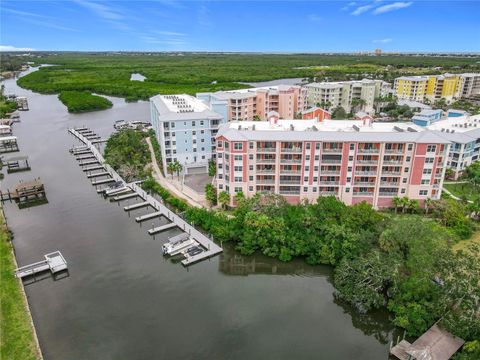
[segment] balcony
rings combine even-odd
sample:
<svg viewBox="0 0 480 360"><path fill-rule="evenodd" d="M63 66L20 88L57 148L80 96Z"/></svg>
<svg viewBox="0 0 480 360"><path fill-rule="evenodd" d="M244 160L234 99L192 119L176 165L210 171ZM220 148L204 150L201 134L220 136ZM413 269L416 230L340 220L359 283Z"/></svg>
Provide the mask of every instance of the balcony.
<svg viewBox="0 0 480 360"><path fill-rule="evenodd" d="M321 159L321 163L328 164L341 164L342 162L342 160L340 159Z"/></svg>
<svg viewBox="0 0 480 360"><path fill-rule="evenodd" d="M381 181L380 184L382 186L390 186L397 187L401 184L399 182L383 181Z"/></svg>
<svg viewBox="0 0 480 360"><path fill-rule="evenodd" d="M385 149L385 154L402 154L404 153L404 149L398 150L400 149Z"/></svg>
<svg viewBox="0 0 480 360"><path fill-rule="evenodd" d="M276 161L276 159L262 159L257 158L257 163L272 164L274 164Z"/></svg>
<svg viewBox="0 0 480 360"><path fill-rule="evenodd" d="M320 170L320 174L325 175L334 175L338 176L340 175L340 171L336 171L326 170L324 171Z"/></svg>
<svg viewBox="0 0 480 360"><path fill-rule="evenodd" d="M300 186L301 184L301 180L299 179L297 180L280 180L280 185L296 185Z"/></svg>
<svg viewBox="0 0 480 360"><path fill-rule="evenodd" d="M354 191L353 194L355 196L371 197L375 194L372 192L362 192Z"/></svg>
<svg viewBox="0 0 480 360"><path fill-rule="evenodd" d="M335 196L339 193L336 191L321 191L320 190L319 195L324 196Z"/></svg>
<svg viewBox="0 0 480 360"><path fill-rule="evenodd" d="M267 153L274 152L272 153L276 152L276 148L269 148L271 147L265 148L257 147L257 152L260 153Z"/></svg>
<svg viewBox="0 0 480 360"><path fill-rule="evenodd" d="M257 169L256 172L258 174L274 174L275 172L275 170L269 169Z"/></svg>
<svg viewBox="0 0 480 360"><path fill-rule="evenodd" d="M319 183L321 185L328 185L326 186L330 185L337 186L341 183L338 181L334 181L320 180Z"/></svg>
<svg viewBox="0 0 480 360"><path fill-rule="evenodd" d="M262 180L257 180L256 183L260 185L273 185L275 184L275 180L271 179L262 179L264 180L260 179Z"/></svg>
<svg viewBox="0 0 480 360"><path fill-rule="evenodd" d="M370 187L375 187L376 183L374 182L357 182L355 181L353 185L355 186Z"/></svg>
<svg viewBox="0 0 480 360"><path fill-rule="evenodd" d="M280 191L280 195L300 195L300 190L295 191L289 190L291 191Z"/></svg>
<svg viewBox="0 0 480 360"><path fill-rule="evenodd" d="M358 153L364 153L373 154L377 154L379 153L379 149L378 148L366 149L359 148L357 152Z"/></svg>
<svg viewBox="0 0 480 360"><path fill-rule="evenodd" d="M394 197L398 195L398 192L379 192L379 196L386 197Z"/></svg>
<svg viewBox="0 0 480 360"><path fill-rule="evenodd" d="M403 162L399 160L385 160L384 159L383 164L388 165L401 165Z"/></svg>
<svg viewBox="0 0 480 360"><path fill-rule="evenodd" d="M324 148L322 149L323 153L342 153L343 151L343 149L341 148Z"/></svg>
<svg viewBox="0 0 480 360"><path fill-rule="evenodd" d="M440 173L441 174L435 173L435 178L442 178L442 174Z"/></svg>
<svg viewBox="0 0 480 360"><path fill-rule="evenodd" d="M282 164L301 164L302 162L302 160L300 159L281 159L280 162Z"/></svg>
<svg viewBox="0 0 480 360"><path fill-rule="evenodd" d="M302 153L302 148L281 148L281 152L286 153Z"/></svg>
<svg viewBox="0 0 480 360"><path fill-rule="evenodd" d="M355 171L355 175L364 175L375 176L377 175L377 171L363 171L359 170L361 171Z"/></svg>
<svg viewBox="0 0 480 360"><path fill-rule="evenodd" d="M301 174L301 169L295 170L282 170L284 169L280 170L280 173L283 174Z"/></svg>
<svg viewBox="0 0 480 360"><path fill-rule="evenodd" d="M382 175L395 176L400 176L401 174L401 172L399 171L382 171Z"/></svg>
<svg viewBox="0 0 480 360"><path fill-rule="evenodd" d="M374 165L378 164L378 160L357 160L356 164L367 165Z"/></svg>

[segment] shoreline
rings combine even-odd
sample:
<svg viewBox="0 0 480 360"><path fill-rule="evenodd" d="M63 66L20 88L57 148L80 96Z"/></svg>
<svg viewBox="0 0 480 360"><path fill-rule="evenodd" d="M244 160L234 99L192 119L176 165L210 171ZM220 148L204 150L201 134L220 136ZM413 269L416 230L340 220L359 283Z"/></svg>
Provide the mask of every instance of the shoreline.
<svg viewBox="0 0 480 360"><path fill-rule="evenodd" d="M31 354L35 359L44 360L32 315L23 283L23 280L14 278L12 280L17 283L17 289L19 290L23 305L24 314L26 315L30 334L27 336L31 338L28 342L34 342L31 345L33 354ZM6 237L1 241L5 240L6 252L8 252L7 256L10 256L10 259L2 259L2 271L9 260L10 260L14 268L18 268L13 240L9 235L7 220L3 205L0 208L0 225L1 227L0 232ZM2 333L4 334L10 325L3 317L3 308L2 310ZM3 279L2 282L2 293L4 290L3 288L9 280ZM3 356L3 349L8 344L2 340L2 351L1 355ZM2 302L6 302L3 298ZM2 304L2 309L4 305Z"/></svg>

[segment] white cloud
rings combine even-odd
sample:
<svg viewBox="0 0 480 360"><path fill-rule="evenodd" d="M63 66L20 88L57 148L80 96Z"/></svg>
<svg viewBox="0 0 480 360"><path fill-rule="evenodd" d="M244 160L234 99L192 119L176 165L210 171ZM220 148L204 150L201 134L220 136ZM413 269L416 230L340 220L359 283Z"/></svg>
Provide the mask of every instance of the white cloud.
<svg viewBox="0 0 480 360"><path fill-rule="evenodd" d="M121 12L114 8L97 2L92 1L80 0L73 0L78 4L90 10L95 14L100 17L109 20L118 20L125 19Z"/></svg>
<svg viewBox="0 0 480 360"><path fill-rule="evenodd" d="M394 40L390 38L385 38L383 39L378 39L371 41L374 43L379 43L383 44L392 42Z"/></svg>
<svg viewBox="0 0 480 360"><path fill-rule="evenodd" d="M9 45L0 45L0 52L18 51L35 51L35 49L26 47L17 47Z"/></svg>
<svg viewBox="0 0 480 360"><path fill-rule="evenodd" d="M374 7L373 5L366 5L356 8L352 13L351 11L351 15L357 16L368 11Z"/></svg>
<svg viewBox="0 0 480 360"><path fill-rule="evenodd" d="M377 8L373 11L373 14L376 15L385 13L398 10L403 8L407 8L413 4L413 2L395 2L393 3L381 6Z"/></svg>
<svg viewBox="0 0 480 360"><path fill-rule="evenodd" d="M152 31L155 33L161 35L176 37L181 37L186 36L186 34L177 32L167 31Z"/></svg>
<svg viewBox="0 0 480 360"><path fill-rule="evenodd" d="M323 20L324 19L320 16L316 14L309 14L307 17L310 22L317 23L321 23Z"/></svg>

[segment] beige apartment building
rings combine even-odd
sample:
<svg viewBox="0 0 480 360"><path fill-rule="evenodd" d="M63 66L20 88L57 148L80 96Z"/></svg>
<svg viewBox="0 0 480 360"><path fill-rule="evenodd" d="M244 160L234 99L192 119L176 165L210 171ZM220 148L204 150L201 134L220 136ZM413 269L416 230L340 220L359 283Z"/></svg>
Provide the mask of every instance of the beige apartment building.
<svg viewBox="0 0 480 360"><path fill-rule="evenodd" d="M278 112L280 119L290 119L297 118L306 108L307 103L306 99L307 95L307 89L294 85L279 85L273 86L247 89L217 92L208 94L215 99L227 101L227 107L228 121L242 121L255 119L266 120L268 112Z"/></svg>
<svg viewBox="0 0 480 360"><path fill-rule="evenodd" d="M307 92L307 101L309 108L318 105L330 111L339 106L343 107L348 112L356 110L361 110L370 114L375 113L374 104L376 98L387 96L391 91L390 84L381 80L374 80L364 79L360 81L329 82L313 83L305 85ZM364 101L364 104L360 105L356 108L354 99L360 99Z"/></svg>

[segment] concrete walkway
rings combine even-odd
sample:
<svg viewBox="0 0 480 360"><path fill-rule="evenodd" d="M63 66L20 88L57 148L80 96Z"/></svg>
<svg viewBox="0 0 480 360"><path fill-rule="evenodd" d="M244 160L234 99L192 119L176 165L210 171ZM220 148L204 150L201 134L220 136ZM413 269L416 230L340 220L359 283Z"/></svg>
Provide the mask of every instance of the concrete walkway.
<svg viewBox="0 0 480 360"><path fill-rule="evenodd" d="M149 137L146 137L146 141L148 145L150 151L152 162L152 166L154 171L153 174L154 179L163 187L165 188L176 196L186 201L189 205L194 206L200 208L205 207L201 204L190 197L186 195L178 189L164 177L159 167L151 141Z"/></svg>

